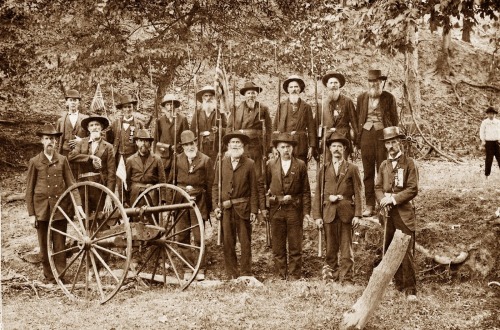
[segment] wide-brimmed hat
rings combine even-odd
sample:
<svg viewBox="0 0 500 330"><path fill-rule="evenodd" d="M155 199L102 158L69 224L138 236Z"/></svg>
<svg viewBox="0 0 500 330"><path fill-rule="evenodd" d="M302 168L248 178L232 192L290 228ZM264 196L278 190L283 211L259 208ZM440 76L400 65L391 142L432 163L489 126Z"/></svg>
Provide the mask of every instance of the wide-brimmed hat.
<svg viewBox="0 0 500 330"><path fill-rule="evenodd" d="M327 83L330 78L335 78L339 81L340 85L340 87L343 87L345 84L345 76L340 73L332 71L328 71L322 78L322 82L325 87L327 86Z"/></svg>
<svg viewBox="0 0 500 330"><path fill-rule="evenodd" d="M491 106L487 108L485 112L487 113L491 113L498 114L498 111L493 107Z"/></svg>
<svg viewBox="0 0 500 330"><path fill-rule="evenodd" d="M134 141L139 139L142 140L146 140L153 141L154 139L151 135L149 131L146 129L139 129L134 137Z"/></svg>
<svg viewBox="0 0 500 330"><path fill-rule="evenodd" d="M73 89L71 89L67 91L66 92L65 98L74 98L81 99L81 95L80 94L77 90Z"/></svg>
<svg viewBox="0 0 500 330"><path fill-rule="evenodd" d="M245 95L246 91L251 90L253 90L259 93L262 91L262 88L258 86L254 83L250 81L246 81L248 82L245 82L244 86L240 89L240 93L241 95Z"/></svg>
<svg viewBox="0 0 500 330"><path fill-rule="evenodd" d="M297 138L296 136L289 133L272 133L272 144L273 144L275 148L278 144L278 143L282 142L295 146L298 144Z"/></svg>
<svg viewBox="0 0 500 330"><path fill-rule="evenodd" d="M81 125L83 129L88 130L88 126L91 121L98 121L100 124L101 122L102 128L103 130L110 126L109 119L103 116L93 115L90 116L85 118L81 121Z"/></svg>
<svg viewBox="0 0 500 330"><path fill-rule="evenodd" d="M394 139L405 139L406 137L402 132L401 134L399 127L395 126L391 126L383 129L383 138L378 140L382 141L386 141Z"/></svg>
<svg viewBox="0 0 500 330"><path fill-rule="evenodd" d="M343 135L337 132L333 132L328 136L326 138L326 143L327 147L331 147L329 146L334 142L340 142L346 147L350 146L349 145L349 140Z"/></svg>
<svg viewBox="0 0 500 330"><path fill-rule="evenodd" d="M50 136L54 136L58 137L62 135L63 134L62 132L58 132L52 124L48 123L44 125L41 130L36 132L36 135L39 136L47 135Z"/></svg>
<svg viewBox="0 0 500 330"><path fill-rule="evenodd" d="M200 90L196 93L196 97L197 101L202 102L202 97L205 93L209 93L213 95L215 95L215 91L214 87L210 85L206 85Z"/></svg>
<svg viewBox="0 0 500 330"><path fill-rule="evenodd" d="M234 138L239 138L242 142L245 146L246 145L249 143L250 139L247 135L239 131L233 131L231 132L226 134L223 138L223 142L224 144L228 144L231 139Z"/></svg>
<svg viewBox="0 0 500 330"><path fill-rule="evenodd" d="M163 106L167 103L173 104L174 108L178 108L179 107L181 103L176 95L172 94L166 94L163 98L161 102L161 106Z"/></svg>
<svg viewBox="0 0 500 330"><path fill-rule="evenodd" d="M283 87L284 91L288 93L288 86L292 81L296 81L298 83L301 90L300 92L303 92L305 88L305 83L303 79L300 76L296 75L290 75L283 83Z"/></svg>
<svg viewBox="0 0 500 330"><path fill-rule="evenodd" d="M381 70L369 70L368 73L368 81L383 80L387 80L387 76L383 76Z"/></svg>
<svg viewBox="0 0 500 330"><path fill-rule="evenodd" d="M188 130L186 130L182 132L180 138L180 145L188 144L193 142L197 140L197 139L192 131Z"/></svg>
<svg viewBox="0 0 500 330"><path fill-rule="evenodd" d="M126 95L119 98L117 103L116 106L115 104L116 108L121 108L123 105L128 104L132 104L136 105L138 102L133 96L129 95Z"/></svg>

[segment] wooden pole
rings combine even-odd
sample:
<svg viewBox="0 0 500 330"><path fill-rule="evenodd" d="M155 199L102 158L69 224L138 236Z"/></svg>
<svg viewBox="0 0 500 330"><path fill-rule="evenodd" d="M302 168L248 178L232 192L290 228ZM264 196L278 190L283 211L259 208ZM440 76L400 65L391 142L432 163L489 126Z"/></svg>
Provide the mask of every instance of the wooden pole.
<svg viewBox="0 0 500 330"><path fill-rule="evenodd" d="M381 300L386 289L401 263L406 252L410 242L411 236L405 234L399 230L397 230L385 255L379 265L375 268L367 286L362 295L352 307L343 316L339 329L363 329L369 318L373 313Z"/></svg>

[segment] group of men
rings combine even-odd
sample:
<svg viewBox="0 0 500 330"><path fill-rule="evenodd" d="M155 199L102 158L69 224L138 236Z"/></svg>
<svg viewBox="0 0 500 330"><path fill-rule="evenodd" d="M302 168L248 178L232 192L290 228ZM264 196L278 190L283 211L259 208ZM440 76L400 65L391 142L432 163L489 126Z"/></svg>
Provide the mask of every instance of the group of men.
<svg viewBox="0 0 500 330"><path fill-rule="evenodd" d="M60 170L64 172L64 188L77 181L88 180L101 183L114 192L116 185L116 169L122 161L126 166L126 182L119 185L124 203L132 204L142 191L154 183L173 182L194 197L205 221L212 210L220 221L227 278L252 275L251 262L252 226L258 215L270 223L275 272L280 279L298 279L302 277L302 241L304 221L312 221L311 212L318 226L325 229L326 257L322 273L324 280L352 281L353 271L352 233L362 216L374 216L376 201L386 213L387 229L385 245L388 246L396 229L414 236L415 216L412 200L418 192L418 173L414 161L404 155L401 146L395 97L382 89L386 78L379 70L369 70L368 75L369 90L358 97L356 107L350 98L340 92L346 81L340 72L327 72L321 80L326 90L321 107L315 118L311 107L301 96L305 89L305 81L296 74L287 78L282 86L288 97L278 105L274 120L270 117L269 108L256 99L263 89L252 82L246 82L239 92L245 99L227 117L218 109L213 86L205 86L195 96L201 105L195 110L190 127L185 116L178 112L182 102L174 95L166 94L161 103L162 115L157 121L152 135L132 113L137 100L127 96L116 106L123 114L112 123L102 116L86 116L79 113L80 94L74 90L68 91L66 99L68 114L59 119L55 128L49 125L39 132L45 149L29 163L27 200L29 212L38 223L47 222L53 203L44 204L44 213L35 212L33 206L42 199L57 198L35 188L43 178L36 174L45 166L44 172L56 161L64 165ZM413 299L416 293L413 250L409 248L396 277L397 286ZM309 161L323 150L323 163L318 167L315 193L311 194L307 170ZM361 148L364 176L362 181L357 166L349 162L346 157L355 145ZM59 154L56 158L45 145L56 145L54 137L59 137ZM180 225L190 227L194 217L187 215ZM235 246L240 241L241 255L239 266ZM364 184L366 207L363 213L361 194ZM267 161L267 155L272 151L279 156ZM204 279L205 263L201 267L199 280ZM190 233L178 240L188 242ZM223 144L225 152L222 158L219 143ZM199 232L193 230L194 240L199 239ZM109 208L110 201L106 200L102 209ZM44 262L44 275L51 281L50 275L46 271ZM43 229L39 226L39 237L43 236Z"/></svg>

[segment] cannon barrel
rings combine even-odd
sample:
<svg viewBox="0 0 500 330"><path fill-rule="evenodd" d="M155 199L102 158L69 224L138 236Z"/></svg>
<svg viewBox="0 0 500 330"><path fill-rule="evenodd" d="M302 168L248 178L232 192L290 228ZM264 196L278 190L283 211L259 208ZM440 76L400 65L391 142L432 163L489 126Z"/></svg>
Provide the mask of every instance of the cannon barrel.
<svg viewBox="0 0 500 330"><path fill-rule="evenodd" d="M187 203L174 204L170 205L149 206L145 206L132 208L126 208L125 213L129 216L136 216L141 214L145 214L159 212L164 212L177 210L188 209L192 208L195 204L194 200Z"/></svg>

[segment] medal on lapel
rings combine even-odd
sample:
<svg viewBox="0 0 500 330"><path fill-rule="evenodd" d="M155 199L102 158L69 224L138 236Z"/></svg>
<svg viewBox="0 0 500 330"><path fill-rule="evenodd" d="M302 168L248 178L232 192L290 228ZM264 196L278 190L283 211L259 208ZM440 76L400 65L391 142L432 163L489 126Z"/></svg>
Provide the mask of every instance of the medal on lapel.
<svg viewBox="0 0 500 330"><path fill-rule="evenodd" d="M397 172L394 178L395 181L394 184L397 187L403 188L404 174L404 169L400 168L397 168Z"/></svg>
<svg viewBox="0 0 500 330"><path fill-rule="evenodd" d="M135 126L131 126L129 127L130 129L130 134L129 139L130 143L133 143L134 138Z"/></svg>

